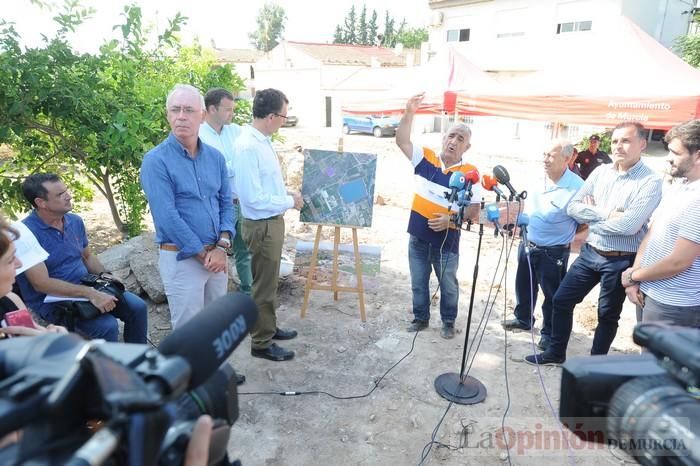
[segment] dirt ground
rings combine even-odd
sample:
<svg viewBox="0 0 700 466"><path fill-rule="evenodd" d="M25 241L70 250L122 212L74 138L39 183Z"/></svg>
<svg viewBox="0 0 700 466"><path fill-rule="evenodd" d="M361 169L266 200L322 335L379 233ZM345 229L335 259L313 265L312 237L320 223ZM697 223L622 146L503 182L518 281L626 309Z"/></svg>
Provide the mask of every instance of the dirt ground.
<svg viewBox="0 0 700 466"><path fill-rule="evenodd" d="M456 325L459 332L454 340L443 340L439 335L439 309L433 301L431 327L415 336L404 331L412 318L410 281L408 272L406 227L413 187L412 168L391 139L352 134L344 139L345 151L377 153L378 157L375 197L382 196L385 205L374 204L373 227L359 231L360 242L382 246L381 270L377 287L366 291L367 322L360 322L357 295L345 293L335 302L330 292L313 291L307 316L300 318L305 278L293 275L280 282L278 319L281 327L298 329L299 337L283 345L297 352L294 360L280 363L251 358L247 339L230 358L236 369L245 374L248 381L239 388L240 415L231 432L230 452L245 465L332 465L417 464L437 425L436 442L423 464L458 465L497 465L624 464L624 456L619 452L575 441L568 452L564 445L536 440L547 431L560 441L555 415L559 401L560 368L548 367L541 370L523 363L521 358L533 350L530 332L504 333L499 322L511 316L517 240L508 261L507 275L491 313L486 310L486 299L498 291L493 282L502 246L489 226L484 233L469 342L481 340L469 374L487 387L485 402L469 406L451 405L437 394L433 386L436 376L460 370L479 228L463 234L460 246L460 309ZM541 149L530 148L505 156L475 139L469 156L484 174L499 162L509 170L516 188L526 190L528 180L542 180ZM282 130L286 139L280 151L289 160L297 158L294 146L335 150L339 135L332 131L291 128ZM569 357L588 355L592 339L597 294L595 290L576 310L574 330L569 347ZM627 302L611 355L638 351L631 338L635 309ZM98 248L113 242L109 233L109 219L99 204L85 215L89 230L102 236L91 238ZM292 254L297 239L312 241L315 228L298 223L298 212L287 212L287 250ZM151 307L151 338L157 342L170 330L166 305ZM414 135L415 142L438 148L439 135ZM509 454L497 437L503 422L511 436ZM279 396L288 391L316 393L297 396ZM359 397L342 401L317 392L326 392L339 397ZM351 242L350 230L344 230L343 242ZM399 361L374 389L375 382ZM326 227L324 236L328 239L332 229ZM658 156L652 162L660 167Z"/></svg>

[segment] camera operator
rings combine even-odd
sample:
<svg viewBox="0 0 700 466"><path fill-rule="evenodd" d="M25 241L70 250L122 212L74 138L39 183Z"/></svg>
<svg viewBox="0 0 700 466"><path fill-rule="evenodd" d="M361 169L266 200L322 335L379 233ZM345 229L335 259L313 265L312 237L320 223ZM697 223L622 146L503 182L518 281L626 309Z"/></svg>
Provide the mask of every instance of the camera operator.
<svg viewBox="0 0 700 466"><path fill-rule="evenodd" d="M691 120L673 128L667 133L669 173L675 179L685 179L680 183L674 184L665 191L661 202L653 215L650 229L641 244L634 264L622 273L621 280L630 301L637 305L638 321L663 321L676 325L700 328L700 290L698 284L700 274L700 120Z"/></svg>
<svg viewBox="0 0 700 466"><path fill-rule="evenodd" d="M50 255L46 261L32 267L17 278L23 298L45 320L52 323L63 322L64 315L58 302L45 302L46 295L78 299L87 299L101 313L94 318L75 318L75 329L92 338L101 338L113 342L118 341L119 331L116 318L124 321L124 341L128 343L146 343L147 311L145 303L135 294L128 292L123 293L123 300L112 295L81 284L81 279L89 273L95 274L105 272L104 266L90 250L84 223L81 217L72 213L71 196L66 186L57 175L48 173L37 173L26 178L22 185L23 194L34 210L22 221L36 237L39 243Z"/></svg>

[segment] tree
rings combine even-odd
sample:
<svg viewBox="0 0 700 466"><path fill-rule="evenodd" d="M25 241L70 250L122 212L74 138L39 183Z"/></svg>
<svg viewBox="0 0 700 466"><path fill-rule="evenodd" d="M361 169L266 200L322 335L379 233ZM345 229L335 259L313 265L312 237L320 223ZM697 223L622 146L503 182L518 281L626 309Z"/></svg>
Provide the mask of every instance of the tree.
<svg viewBox="0 0 700 466"><path fill-rule="evenodd" d="M344 43L349 44L357 44L357 33L356 16L355 5L353 4L347 17L345 20L344 37Z"/></svg>
<svg viewBox="0 0 700 466"><path fill-rule="evenodd" d="M0 143L9 145L13 155L0 166L0 203L10 217L28 208L19 191L20 182L30 173L48 171L59 173L71 189L77 201L91 198L90 185L100 191L108 201L115 225L126 236L141 232L146 206L138 175L143 155L167 136L169 130L165 116L165 96L176 82L189 83L204 89L218 85L235 91L245 88L242 81L228 66L218 66L212 53L207 54L198 45L188 48L180 47L176 34L187 19L178 14L150 48L148 34L143 32L141 8L126 5L122 14L124 23L114 27L122 37L103 44L97 54L77 54L66 40L66 32L75 30L91 12L80 7L76 0L67 0L61 13L54 17L60 28L54 38L45 38L42 48L25 48L20 45L20 37L11 24L0 20Z"/></svg>
<svg viewBox="0 0 700 466"><path fill-rule="evenodd" d="M377 19L378 19L377 11L373 9L372 15L367 27L368 32L367 33L367 37L368 45L376 45L378 29Z"/></svg>
<svg viewBox="0 0 700 466"><path fill-rule="evenodd" d="M368 42L367 15L367 11L366 4L363 4L363 6L359 21L357 28L356 36L359 44L364 45L372 45Z"/></svg>
<svg viewBox="0 0 700 466"><path fill-rule="evenodd" d="M256 19L257 30L249 34L250 42L252 46L261 51L268 52L278 45L283 36L287 17L283 8L275 4L270 3L266 3L260 10Z"/></svg>
<svg viewBox="0 0 700 466"><path fill-rule="evenodd" d="M420 48L422 43L428 41L429 35L427 29L423 28L406 28L396 34L396 42L403 44L404 47L413 49Z"/></svg>
<svg viewBox="0 0 700 466"><path fill-rule="evenodd" d="M700 68L700 34L693 35L688 35L680 37L676 42L675 49L680 53L681 57L693 67Z"/></svg>
<svg viewBox="0 0 700 466"><path fill-rule="evenodd" d="M381 46L392 48L395 44L394 25L394 20L389 14L388 9L385 13L384 32L381 36Z"/></svg>

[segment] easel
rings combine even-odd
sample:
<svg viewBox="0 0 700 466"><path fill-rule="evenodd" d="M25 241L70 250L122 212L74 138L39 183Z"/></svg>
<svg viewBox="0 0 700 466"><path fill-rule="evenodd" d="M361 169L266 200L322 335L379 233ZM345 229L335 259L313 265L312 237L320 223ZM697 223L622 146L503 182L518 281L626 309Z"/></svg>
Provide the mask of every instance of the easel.
<svg viewBox="0 0 700 466"><path fill-rule="evenodd" d="M357 231L357 227L345 227L329 225L322 225L318 224L314 244L309 270L305 287L304 299L301 310L301 318L305 317L311 290L319 290L332 291L334 301L338 301L338 294L340 291L357 293L360 305L360 317L362 322L366 322L366 316L364 302L364 292L362 276L362 266L358 242ZM338 286L338 259L340 240L341 228L351 228L352 232L355 262L355 268L357 283L355 287L343 286ZM330 285L323 285L315 282L314 275L318 260L318 255L321 233L323 226L332 226L334 230L333 269ZM341 137L338 143L338 152L343 152L343 138Z"/></svg>
<svg viewBox="0 0 700 466"><path fill-rule="evenodd" d="M343 227L352 229L355 264L355 270L358 284L354 287L338 285L338 259L340 240L341 226L334 226L333 270L330 285L325 285L317 283L314 278L314 274L317 264L319 247L322 229L324 225L317 225L317 229L314 244L309 270L305 287L304 299L301 311L301 318L305 317L311 290L319 290L332 291L334 300L338 302L338 293L341 291L358 293L360 308L360 317L363 323L366 321L366 316L364 302L364 291L362 277L362 267L356 227Z"/></svg>

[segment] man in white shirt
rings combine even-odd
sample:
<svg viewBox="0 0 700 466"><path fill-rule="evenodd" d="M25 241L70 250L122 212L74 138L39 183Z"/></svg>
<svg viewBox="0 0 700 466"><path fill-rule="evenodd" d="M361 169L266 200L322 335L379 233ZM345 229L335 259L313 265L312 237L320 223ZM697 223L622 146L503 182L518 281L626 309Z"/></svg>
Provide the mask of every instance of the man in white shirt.
<svg viewBox="0 0 700 466"><path fill-rule="evenodd" d="M236 189L242 213L242 235L252 256L252 297L258 307L259 317L251 333L251 356L277 361L285 361L294 358L294 352L283 348L272 342L273 339L284 340L296 338L297 331L278 329L276 319L277 289L285 227L283 215L286 210L292 208L300 210L303 204L300 192L288 192L285 187L278 158L272 146L271 137L286 121L288 100L282 92L275 89L265 89L256 93L253 104L253 123L245 128L236 143L233 169L236 175Z"/></svg>
<svg viewBox="0 0 700 466"><path fill-rule="evenodd" d="M199 128L199 137L203 142L217 149L223 154L226 161L233 198L235 217L235 235L231 244L237 272L239 279L239 291L250 296L252 284L251 256L241 234L241 212L235 186L235 175L233 169L234 149L235 143L240 134L242 128L238 125L231 122L235 108L235 100L232 93L222 88L211 88L204 96L205 110L205 120Z"/></svg>

